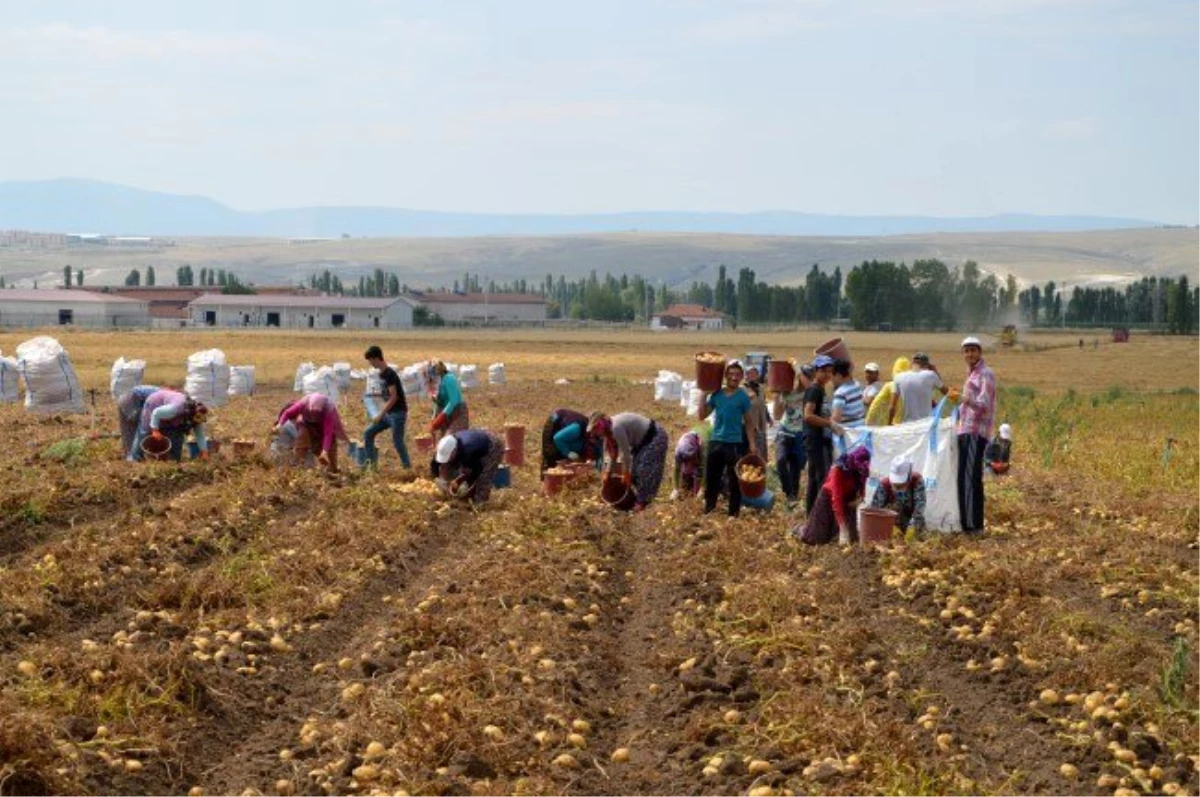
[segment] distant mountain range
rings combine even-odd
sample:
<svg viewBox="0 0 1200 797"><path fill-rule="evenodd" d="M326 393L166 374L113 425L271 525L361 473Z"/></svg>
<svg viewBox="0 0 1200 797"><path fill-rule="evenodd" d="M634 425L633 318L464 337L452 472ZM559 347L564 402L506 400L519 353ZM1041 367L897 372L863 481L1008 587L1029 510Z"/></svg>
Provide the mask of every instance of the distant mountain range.
<svg viewBox="0 0 1200 797"><path fill-rule="evenodd" d="M124 235L300 237L428 237L554 235L634 231L803 236L872 236L967 232L1063 232L1158 227L1157 222L1128 218L1010 214L982 217L861 216L813 214L788 211L740 213L674 211L568 215L459 213L376 207L306 207L253 212L239 211L208 198L149 191L105 182L77 179L0 182L0 229Z"/></svg>

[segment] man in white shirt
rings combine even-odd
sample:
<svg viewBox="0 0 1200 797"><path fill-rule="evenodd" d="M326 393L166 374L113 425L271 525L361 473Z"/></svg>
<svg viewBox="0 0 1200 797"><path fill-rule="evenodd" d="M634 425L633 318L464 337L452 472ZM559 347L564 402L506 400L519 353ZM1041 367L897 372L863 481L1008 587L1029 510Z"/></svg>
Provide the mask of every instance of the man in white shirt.
<svg viewBox="0 0 1200 797"><path fill-rule="evenodd" d="M948 391L936 369L931 363L927 354L919 352L912 357L912 370L894 377L895 388L889 413L889 423L927 419L932 414L934 390L939 391L943 396ZM903 416L896 420L897 406L901 401L903 405Z"/></svg>

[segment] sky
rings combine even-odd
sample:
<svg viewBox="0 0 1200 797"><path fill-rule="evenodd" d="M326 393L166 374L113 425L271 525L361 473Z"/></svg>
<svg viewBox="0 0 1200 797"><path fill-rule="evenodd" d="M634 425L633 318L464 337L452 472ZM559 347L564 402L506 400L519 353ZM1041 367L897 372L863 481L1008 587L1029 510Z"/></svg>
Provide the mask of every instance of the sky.
<svg viewBox="0 0 1200 797"><path fill-rule="evenodd" d="M1200 220L1200 15L1195 0L652 0L339 1L57 2L5 3L0 35L0 181L85 177L155 190L208 196L241 210L318 205L373 205L450 211L567 213L660 210L969 216L1011 212L1112 215L1191 225Z"/></svg>

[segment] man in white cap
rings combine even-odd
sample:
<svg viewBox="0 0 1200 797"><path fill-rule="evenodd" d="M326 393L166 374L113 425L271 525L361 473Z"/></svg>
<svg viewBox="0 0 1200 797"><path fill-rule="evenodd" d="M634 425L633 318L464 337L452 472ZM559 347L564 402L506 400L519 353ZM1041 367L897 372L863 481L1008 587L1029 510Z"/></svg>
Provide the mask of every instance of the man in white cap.
<svg viewBox="0 0 1200 797"><path fill-rule="evenodd" d="M874 362L868 362L864 368L865 380L862 390L862 397L865 410L869 410L871 404L883 386L879 375L880 369L878 364Z"/></svg>
<svg viewBox="0 0 1200 797"><path fill-rule="evenodd" d="M1000 425L997 434L988 445L985 454L985 462L993 474L997 475L1008 472L1011 454L1012 432L1010 424L1005 423Z"/></svg>
<svg viewBox="0 0 1200 797"><path fill-rule="evenodd" d="M984 491L983 484L984 454L990 438L994 421L996 390L995 375L982 359L982 345L978 337L968 336L962 341L961 348L969 371L961 392L957 430L959 453L957 486L962 528L966 533L981 533L984 528Z"/></svg>
<svg viewBox="0 0 1200 797"><path fill-rule="evenodd" d="M900 529L901 534L906 534L910 526L915 534L920 535L926 531L925 509L926 505L926 491L923 477L914 470L912 461L903 455L894 458L891 464L888 477L884 478L873 494L871 508L890 509L897 513L895 525Z"/></svg>
<svg viewBox="0 0 1200 797"><path fill-rule="evenodd" d="M495 476L503 457L504 443L498 436L484 429L468 429L445 435L437 444L434 461L435 476L439 487L458 498L469 498L476 503L483 503L489 498Z"/></svg>

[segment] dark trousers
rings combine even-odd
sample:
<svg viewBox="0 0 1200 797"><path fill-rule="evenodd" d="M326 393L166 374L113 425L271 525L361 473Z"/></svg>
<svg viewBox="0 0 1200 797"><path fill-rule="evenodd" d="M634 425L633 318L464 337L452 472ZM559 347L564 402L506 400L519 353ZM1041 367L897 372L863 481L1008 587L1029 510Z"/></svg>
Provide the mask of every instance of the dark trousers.
<svg viewBox="0 0 1200 797"><path fill-rule="evenodd" d="M812 512L831 465L832 443L821 432L806 435L804 447L807 458L808 478L806 496L806 512Z"/></svg>
<svg viewBox="0 0 1200 797"><path fill-rule="evenodd" d="M776 439L776 466L783 491L790 502L798 499L801 475L805 467L807 460L805 448L805 438L801 435L790 435L780 434Z"/></svg>
<svg viewBox="0 0 1200 797"><path fill-rule="evenodd" d="M742 497L735 467L737 462L745 455L745 448L742 444L723 442L714 440L709 442L705 468L705 513L711 512L715 507L721 491L723 479L727 482L729 491L729 515L736 517L740 511Z"/></svg>
<svg viewBox="0 0 1200 797"><path fill-rule="evenodd" d="M973 434L958 434L958 451L959 455L957 479L957 493L963 531L972 532L982 531L984 527L984 505L983 462L987 439Z"/></svg>

